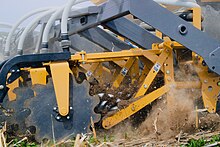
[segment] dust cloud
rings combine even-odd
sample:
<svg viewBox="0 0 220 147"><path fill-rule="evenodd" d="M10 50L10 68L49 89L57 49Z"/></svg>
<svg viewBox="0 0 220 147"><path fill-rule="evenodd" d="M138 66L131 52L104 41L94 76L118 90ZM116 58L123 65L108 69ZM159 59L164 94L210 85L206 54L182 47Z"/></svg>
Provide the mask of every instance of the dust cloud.
<svg viewBox="0 0 220 147"><path fill-rule="evenodd" d="M187 90L182 90L172 89L170 92L175 96L173 101L169 103L165 99L158 101L156 105L154 105L151 112L147 119L143 122L139 128L140 131L143 136L147 136L158 139L165 140L163 139L168 139L177 135L181 132L191 132L196 129L195 128L195 116L194 105L192 97L192 93Z"/></svg>

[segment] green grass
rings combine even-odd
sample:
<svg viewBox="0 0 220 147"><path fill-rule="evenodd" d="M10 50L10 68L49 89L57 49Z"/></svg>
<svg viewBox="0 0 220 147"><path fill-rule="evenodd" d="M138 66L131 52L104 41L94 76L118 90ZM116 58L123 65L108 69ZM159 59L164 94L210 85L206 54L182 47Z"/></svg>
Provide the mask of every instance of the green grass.
<svg viewBox="0 0 220 147"><path fill-rule="evenodd" d="M193 139L190 139L186 145L182 145L180 146L193 147L200 147L210 144L212 144L216 142L220 142L220 134L212 136L211 140L209 141L208 142L205 138L201 138L197 140Z"/></svg>
<svg viewBox="0 0 220 147"><path fill-rule="evenodd" d="M15 139L13 141L12 144L14 144L15 145L16 144L16 147L37 147L37 144L33 142L27 142L27 140L24 141L21 141L20 143L18 139ZM19 143L18 142L19 142Z"/></svg>

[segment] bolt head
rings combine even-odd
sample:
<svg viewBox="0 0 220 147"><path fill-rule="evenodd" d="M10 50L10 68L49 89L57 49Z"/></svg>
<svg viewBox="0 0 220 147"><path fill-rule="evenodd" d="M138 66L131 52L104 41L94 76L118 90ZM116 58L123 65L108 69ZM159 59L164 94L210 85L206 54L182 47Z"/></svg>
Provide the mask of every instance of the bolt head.
<svg viewBox="0 0 220 147"><path fill-rule="evenodd" d="M146 83L144 86L145 90L147 87Z"/></svg>
<svg viewBox="0 0 220 147"><path fill-rule="evenodd" d="M4 89L4 85L0 85L0 90Z"/></svg>
<svg viewBox="0 0 220 147"><path fill-rule="evenodd" d="M56 119L59 120L62 118L60 116L56 116Z"/></svg>
<svg viewBox="0 0 220 147"><path fill-rule="evenodd" d="M69 120L70 118L70 116L65 117Z"/></svg>
<svg viewBox="0 0 220 147"><path fill-rule="evenodd" d="M70 107L70 110L73 110L73 107Z"/></svg>
<svg viewBox="0 0 220 147"><path fill-rule="evenodd" d="M57 107L53 107L53 110L57 110Z"/></svg>
<svg viewBox="0 0 220 147"><path fill-rule="evenodd" d="M135 106L132 106L131 110L134 111L135 111Z"/></svg>
<svg viewBox="0 0 220 147"><path fill-rule="evenodd" d="M170 74L170 71L168 70L165 72L168 74Z"/></svg>

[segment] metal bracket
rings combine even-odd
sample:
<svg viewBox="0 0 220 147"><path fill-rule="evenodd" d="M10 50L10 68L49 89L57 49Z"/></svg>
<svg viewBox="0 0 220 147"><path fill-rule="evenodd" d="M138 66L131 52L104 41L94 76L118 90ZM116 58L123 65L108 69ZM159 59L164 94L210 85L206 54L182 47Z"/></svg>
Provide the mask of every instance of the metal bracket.
<svg viewBox="0 0 220 147"><path fill-rule="evenodd" d="M13 67L17 66L19 70L24 67L43 67L43 62L58 61L66 61L70 59L71 57L71 53L69 52L65 52L61 53L54 53L40 54L16 56L12 58L7 60L7 61L0 65L1 66L0 73L0 102L2 102L9 89L6 85L7 78L8 74Z"/></svg>
<svg viewBox="0 0 220 147"><path fill-rule="evenodd" d="M62 62L58 63L54 62L55 63L51 63L50 66L53 83L56 96L56 97L58 108L60 115L65 116L69 114L69 69L70 71L68 62Z"/></svg>

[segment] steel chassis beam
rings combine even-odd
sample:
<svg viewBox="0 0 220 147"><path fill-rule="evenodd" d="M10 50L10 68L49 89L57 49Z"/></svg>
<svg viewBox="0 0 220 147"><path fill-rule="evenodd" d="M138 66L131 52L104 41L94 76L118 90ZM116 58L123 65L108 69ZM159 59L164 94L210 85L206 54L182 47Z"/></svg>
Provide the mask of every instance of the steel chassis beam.
<svg viewBox="0 0 220 147"><path fill-rule="evenodd" d="M177 16L168 10L162 7L154 1L148 0L135 0L137 1L129 0L111 0L99 6L100 10L99 14L94 14L86 16L82 16L87 19L82 24L82 17L75 18L70 30L70 34L78 33L101 24L104 24L108 22L124 16L128 14L131 14L163 33L184 46L189 49L203 57L203 58L210 69L214 72L220 74L220 57L219 59L220 53L220 44L215 40L209 37L206 33L202 32L187 22ZM142 35L141 33L137 35Z"/></svg>

